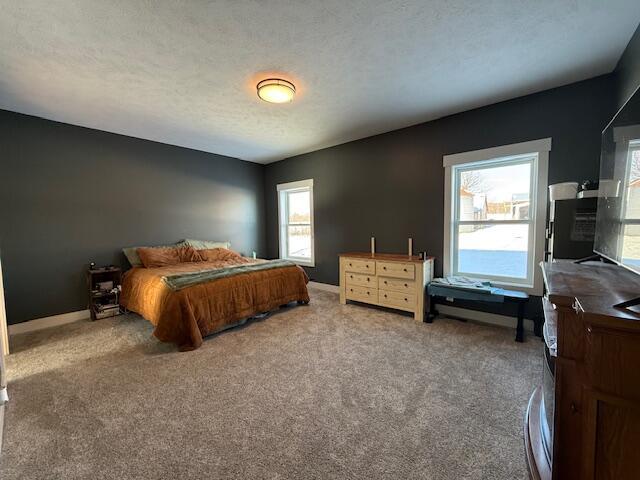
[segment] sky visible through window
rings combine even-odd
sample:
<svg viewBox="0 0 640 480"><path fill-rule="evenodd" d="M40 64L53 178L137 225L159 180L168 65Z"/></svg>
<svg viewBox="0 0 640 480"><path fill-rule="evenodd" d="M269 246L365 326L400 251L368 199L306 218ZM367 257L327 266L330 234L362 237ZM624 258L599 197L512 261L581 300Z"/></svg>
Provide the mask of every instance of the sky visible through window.
<svg viewBox="0 0 640 480"><path fill-rule="evenodd" d="M471 187L470 193L485 194L489 202L499 202L510 201L514 193L529 194L531 163L522 164L472 170L465 171L461 172L461 185L464 189L465 183L465 177L477 177L477 184Z"/></svg>

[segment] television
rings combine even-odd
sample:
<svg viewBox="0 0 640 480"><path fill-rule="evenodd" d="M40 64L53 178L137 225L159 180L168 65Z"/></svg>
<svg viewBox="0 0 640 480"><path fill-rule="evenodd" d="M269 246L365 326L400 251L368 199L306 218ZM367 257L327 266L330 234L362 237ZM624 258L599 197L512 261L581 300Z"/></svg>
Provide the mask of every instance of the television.
<svg viewBox="0 0 640 480"><path fill-rule="evenodd" d="M594 249L595 253L632 271L640 274L640 87L619 111L602 133L599 192Z"/></svg>

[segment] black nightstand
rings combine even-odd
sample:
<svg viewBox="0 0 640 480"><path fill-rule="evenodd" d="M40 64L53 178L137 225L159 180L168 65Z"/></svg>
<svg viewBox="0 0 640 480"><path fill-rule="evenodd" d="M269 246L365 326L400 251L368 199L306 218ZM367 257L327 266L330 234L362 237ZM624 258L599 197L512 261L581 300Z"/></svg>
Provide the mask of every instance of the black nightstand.
<svg viewBox="0 0 640 480"><path fill-rule="evenodd" d="M106 318L122 314L122 310L119 305L119 300L121 280L121 269L116 267L101 267L103 268L89 269L87 272L87 280L89 292L89 308L92 320Z"/></svg>

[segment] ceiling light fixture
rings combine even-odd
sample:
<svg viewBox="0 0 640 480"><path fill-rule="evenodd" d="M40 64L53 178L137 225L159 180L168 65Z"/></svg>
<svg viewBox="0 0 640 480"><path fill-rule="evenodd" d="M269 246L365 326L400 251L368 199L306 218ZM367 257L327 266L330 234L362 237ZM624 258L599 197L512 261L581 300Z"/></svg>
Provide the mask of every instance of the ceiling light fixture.
<svg viewBox="0 0 640 480"><path fill-rule="evenodd" d="M282 79L271 78L263 80L257 84L257 95L263 100L270 103L287 103L292 101L296 91L295 87L292 83Z"/></svg>

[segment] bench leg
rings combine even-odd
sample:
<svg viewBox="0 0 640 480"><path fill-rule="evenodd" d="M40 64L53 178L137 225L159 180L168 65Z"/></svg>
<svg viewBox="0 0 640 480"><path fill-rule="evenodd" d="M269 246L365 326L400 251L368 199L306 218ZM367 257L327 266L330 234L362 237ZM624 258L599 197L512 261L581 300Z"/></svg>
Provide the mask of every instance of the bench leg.
<svg viewBox="0 0 640 480"><path fill-rule="evenodd" d="M425 322L428 323L433 323L434 318L439 314L435 307L434 297L429 295L428 294L426 298L427 300L427 305L425 318Z"/></svg>
<svg viewBox="0 0 640 480"><path fill-rule="evenodd" d="M525 305L524 302L518 302L518 311L517 322L515 342L524 342L524 327L523 323L524 321L524 309Z"/></svg>

